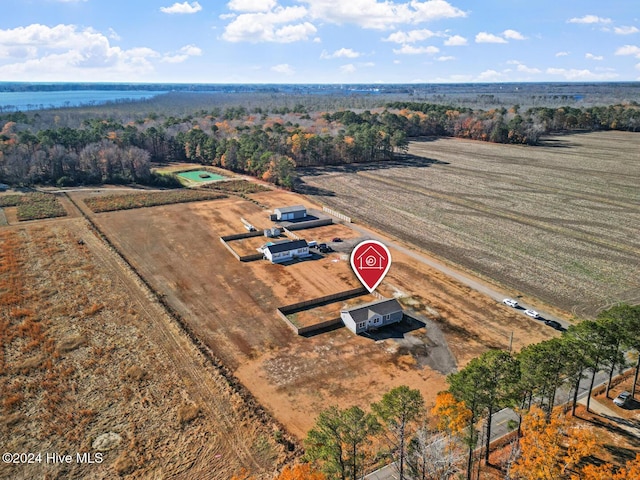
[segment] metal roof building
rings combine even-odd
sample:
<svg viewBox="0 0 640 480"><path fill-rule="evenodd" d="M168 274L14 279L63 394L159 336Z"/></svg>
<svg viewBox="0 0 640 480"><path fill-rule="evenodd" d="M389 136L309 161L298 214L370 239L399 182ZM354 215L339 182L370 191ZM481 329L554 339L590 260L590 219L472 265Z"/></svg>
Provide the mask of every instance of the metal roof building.
<svg viewBox="0 0 640 480"><path fill-rule="evenodd" d="M296 205L294 206L282 207L274 209L275 219L279 221L284 221L304 218L307 216L307 212L306 208L302 205Z"/></svg>

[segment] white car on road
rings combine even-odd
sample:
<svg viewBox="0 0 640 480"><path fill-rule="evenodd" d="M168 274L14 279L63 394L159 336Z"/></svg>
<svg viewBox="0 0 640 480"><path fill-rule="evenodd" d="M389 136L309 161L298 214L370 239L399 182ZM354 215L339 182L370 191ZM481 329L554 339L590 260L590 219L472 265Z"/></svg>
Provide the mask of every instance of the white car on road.
<svg viewBox="0 0 640 480"><path fill-rule="evenodd" d="M504 304L513 308L517 308L519 305L517 301L509 298L505 298L503 301Z"/></svg>
<svg viewBox="0 0 640 480"><path fill-rule="evenodd" d="M614 404L620 407L624 407L631 398L631 393L627 391L624 391L619 394L613 401Z"/></svg>
<svg viewBox="0 0 640 480"><path fill-rule="evenodd" d="M535 319L539 318L540 316L537 311L530 309L528 309L524 311L525 314Z"/></svg>

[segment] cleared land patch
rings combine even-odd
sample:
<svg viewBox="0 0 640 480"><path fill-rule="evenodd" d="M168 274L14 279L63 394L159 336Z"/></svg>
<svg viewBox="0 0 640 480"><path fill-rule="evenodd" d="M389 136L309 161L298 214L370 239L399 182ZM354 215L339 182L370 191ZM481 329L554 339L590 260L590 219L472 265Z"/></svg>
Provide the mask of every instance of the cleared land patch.
<svg viewBox="0 0 640 480"><path fill-rule="evenodd" d="M274 266L266 261L239 263L219 240L219 236L241 232L240 216L259 226L272 223L268 219L269 211L241 198L228 198L215 201L156 207L152 215L142 210L109 212L93 217L96 223L144 277L186 320L199 338L213 350L269 411L295 434L302 438L313 423L313 413L336 403L366 405L379 399L389 388L404 384L420 389L429 402L445 387L444 375L420 363L410 348L401 348L397 338L375 339L356 336L344 328L306 338L295 335L276 313L275 308L361 287L349 265L347 253L335 252L319 259ZM433 320L434 326L443 331L450 348L460 365L487 348L507 348L510 334L514 330L514 348L554 335L554 331L452 281L445 276L393 250L394 265L380 291L385 296L403 295L410 308ZM298 195L276 190L255 194L263 204L278 206L301 204L318 208ZM352 242L360 235L342 225L332 225L319 236L340 235ZM429 326L410 331L417 341L428 346ZM295 232L310 238L315 229Z"/></svg>
<svg viewBox="0 0 640 480"><path fill-rule="evenodd" d="M411 143L409 153L413 156L406 161L312 170L302 178L311 195L317 200L448 260L513 289L515 295L522 293L535 296L550 304L579 315L592 316L600 309L619 301L638 302L640 270L640 191L640 135L621 132L600 132L551 138L540 147L527 147L500 145L454 139L439 139Z"/></svg>

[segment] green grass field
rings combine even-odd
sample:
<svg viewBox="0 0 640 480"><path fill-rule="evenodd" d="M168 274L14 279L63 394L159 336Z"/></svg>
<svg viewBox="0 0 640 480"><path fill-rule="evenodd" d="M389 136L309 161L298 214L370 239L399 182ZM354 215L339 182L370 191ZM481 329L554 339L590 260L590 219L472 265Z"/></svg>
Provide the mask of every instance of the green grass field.
<svg viewBox="0 0 640 480"><path fill-rule="evenodd" d="M195 182L199 183L225 179L227 177L213 173L203 170L197 170L193 171L179 173L176 175L191 182ZM206 175L206 177L202 176Z"/></svg>

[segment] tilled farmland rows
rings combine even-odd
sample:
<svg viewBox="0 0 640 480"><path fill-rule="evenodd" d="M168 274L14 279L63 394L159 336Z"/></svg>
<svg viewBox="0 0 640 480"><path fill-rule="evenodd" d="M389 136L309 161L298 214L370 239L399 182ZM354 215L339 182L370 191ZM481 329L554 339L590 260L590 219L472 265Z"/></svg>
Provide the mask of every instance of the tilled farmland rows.
<svg viewBox="0 0 640 480"><path fill-rule="evenodd" d="M452 261L522 292L583 315L593 315L597 309L616 301L632 301L636 297L640 272L640 208L640 153L640 136L615 133L620 139L616 141L601 133L562 138L566 149L509 147L447 139L411 145L411 153L449 164L385 168L347 173L329 172L303 178L308 184L334 192L336 196L318 196L318 200ZM623 158L614 151L617 144L629 157Z"/></svg>

